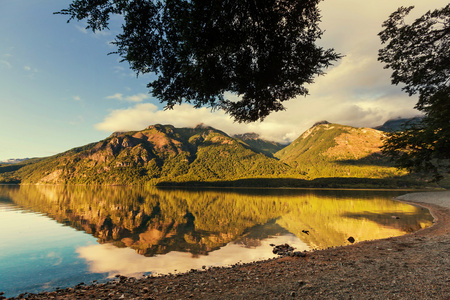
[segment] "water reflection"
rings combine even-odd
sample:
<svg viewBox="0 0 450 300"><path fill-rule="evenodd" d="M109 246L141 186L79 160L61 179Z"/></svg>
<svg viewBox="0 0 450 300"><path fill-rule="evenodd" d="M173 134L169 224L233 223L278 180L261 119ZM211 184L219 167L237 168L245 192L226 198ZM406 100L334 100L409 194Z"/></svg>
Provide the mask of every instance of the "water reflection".
<svg viewBox="0 0 450 300"><path fill-rule="evenodd" d="M87 282L91 280L105 278L100 274L92 274L87 271L88 267L74 250L78 248L96 244L95 238L82 232L67 226L63 226L41 214L22 209L10 201L4 201L0 196L0 292L5 292L4 297L10 297L26 292L39 292L45 290L53 290L57 287L64 287L77 284L82 281Z"/></svg>
<svg viewBox="0 0 450 300"><path fill-rule="evenodd" d="M352 236L358 241L396 236L431 225L432 219L426 210L390 200L396 193L364 191L263 190L197 190L159 189L151 187L95 187L73 186L30 186L10 187L0 186L0 197L7 198L27 209L43 213L60 222L86 232L98 238L99 243L111 243L117 247L128 247L145 256L153 256L174 251L187 252L194 256L205 255L226 245L232 241L250 248L260 246L263 240L275 236L280 236L292 233L307 245L307 248L324 248L346 244L348 236ZM310 234L305 234L301 230L307 230Z"/></svg>
<svg viewBox="0 0 450 300"><path fill-rule="evenodd" d="M222 266L226 266L234 264L238 262L245 263L271 258L277 256L272 253L271 244L289 243L298 249L307 249L306 245L293 235L285 235L268 238L258 242L258 245L253 248L243 247L237 243L230 243L217 250L209 252L208 255L196 255L194 258L191 253L177 251L173 251L164 255L156 255L152 257L146 257L138 254L130 248L119 248L115 247L111 244L101 244L82 247L77 250L81 258L85 259L88 263L90 267L90 271L94 273L108 273L108 277L113 277L118 274L128 276L138 277L146 273L159 274L163 274L184 272L194 269L200 269L205 267Z"/></svg>

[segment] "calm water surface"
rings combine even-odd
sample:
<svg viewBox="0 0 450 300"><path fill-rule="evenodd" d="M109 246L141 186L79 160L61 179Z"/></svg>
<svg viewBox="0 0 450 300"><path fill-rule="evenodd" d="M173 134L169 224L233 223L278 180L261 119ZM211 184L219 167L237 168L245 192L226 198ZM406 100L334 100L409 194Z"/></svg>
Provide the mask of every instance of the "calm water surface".
<svg viewBox="0 0 450 300"><path fill-rule="evenodd" d="M166 189L131 187L27 186L0 186L0 289L7 297L26 292L37 292L113 278L117 274L138 277L147 274L163 274L186 271L205 266L220 266L265 259L273 257L271 244L289 243L299 251L349 244L347 239L351 236L360 241L401 235L432 225L432 218L427 210L390 200L406 192L392 191L291 190L279 189Z"/></svg>

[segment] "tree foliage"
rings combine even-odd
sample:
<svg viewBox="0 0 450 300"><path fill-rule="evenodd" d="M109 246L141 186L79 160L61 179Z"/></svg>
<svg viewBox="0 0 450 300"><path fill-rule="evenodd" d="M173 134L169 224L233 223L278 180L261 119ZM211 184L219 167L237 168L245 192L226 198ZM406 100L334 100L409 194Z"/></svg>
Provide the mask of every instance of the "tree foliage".
<svg viewBox="0 0 450 300"><path fill-rule="evenodd" d="M262 120L272 112L284 109L282 102L299 95L308 95L308 90L304 85L312 83L315 76L323 74L323 70L340 57L333 49L324 49L314 44L323 34L319 27L320 15L317 5L321 0L267 0L263 1L247 0L234 1L190 0L75 0L66 8L57 13L71 16L68 21L87 19L87 28L97 31L107 29L111 15L118 14L124 17L123 32L117 35L114 43L117 47L117 52L137 74L153 73L158 77L147 85L153 94L170 109L183 102L193 103L195 107L206 106L223 109L240 122ZM238 96L238 100L225 99L225 92Z"/></svg>
<svg viewBox="0 0 450 300"><path fill-rule="evenodd" d="M387 65L384 66L393 70L391 78L393 84L404 84L403 90L410 95L418 94L419 98L415 108L424 113L424 117L421 122L413 122L405 125L402 131L389 133L383 147L383 152L391 155L398 165L411 171L421 171L433 173L435 179L441 179L442 171L449 172L450 144L450 4L443 8L428 12L410 24L406 24L405 18L414 7L401 7L388 18L383 24L384 30L378 34L385 47L379 51L379 60Z"/></svg>

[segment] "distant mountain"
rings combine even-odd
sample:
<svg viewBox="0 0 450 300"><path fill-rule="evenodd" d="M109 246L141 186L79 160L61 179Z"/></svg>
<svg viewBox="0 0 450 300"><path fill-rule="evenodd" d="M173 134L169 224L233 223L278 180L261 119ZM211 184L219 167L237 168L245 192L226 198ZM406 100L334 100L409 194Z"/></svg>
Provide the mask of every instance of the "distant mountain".
<svg viewBox="0 0 450 300"><path fill-rule="evenodd" d="M271 157L278 151L287 146L276 142L270 141L260 138L260 135L256 133L246 133L244 134L239 134L233 135L233 138L235 138L242 141L248 145L253 149L266 155Z"/></svg>
<svg viewBox="0 0 450 300"><path fill-rule="evenodd" d="M275 159L255 151L250 147L220 131L208 126L200 125L194 128L176 128L170 125L151 125L144 130L122 133L115 133L105 140L78 148L66 152L23 167L15 173L22 183L63 184L137 184L156 183L162 181L200 181L233 180L242 178L269 177L277 176L289 172L289 167Z"/></svg>
<svg viewBox="0 0 450 300"><path fill-rule="evenodd" d="M19 163L30 159L28 158L25 158L21 159L9 159L4 161L0 161L0 164L14 164Z"/></svg>
<svg viewBox="0 0 450 300"><path fill-rule="evenodd" d="M263 140L257 134L247 134L231 137L219 130L203 125L192 128L176 128L171 125L152 125L141 131L118 132L101 141L76 148L51 157L28 160L14 165L0 165L0 182L7 183L42 184L137 185L187 185L242 186L343 187L376 187L416 186L415 178L403 177L407 172L397 170L380 152L381 140L384 135L383 131L367 128L356 128L322 121L317 123L289 145L276 152L272 158L272 153L283 145Z"/></svg>
<svg viewBox="0 0 450 300"><path fill-rule="evenodd" d="M373 128L375 129L386 132L398 131L402 130L402 125L403 125L407 122L418 122L423 118L421 117L415 117L413 118L401 118L393 119L386 121L383 125L375 127Z"/></svg>
<svg viewBox="0 0 450 300"><path fill-rule="evenodd" d="M380 148L382 142L383 132L369 128L358 128L325 122L320 122L315 125L305 132L288 146L276 153L275 156L285 163L292 167L299 173L311 179L321 177L338 177L381 178L391 176L396 176L404 174L392 166L385 157L381 155Z"/></svg>

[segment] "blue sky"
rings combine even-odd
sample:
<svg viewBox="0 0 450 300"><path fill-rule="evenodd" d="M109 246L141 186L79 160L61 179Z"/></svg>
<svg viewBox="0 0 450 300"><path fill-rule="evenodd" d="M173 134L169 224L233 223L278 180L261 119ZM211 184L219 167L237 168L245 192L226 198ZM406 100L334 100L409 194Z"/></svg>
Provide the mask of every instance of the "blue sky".
<svg viewBox="0 0 450 300"><path fill-rule="evenodd" d="M128 107L129 101L107 98L112 95L122 93L124 97L141 94L148 98L145 79L136 77L128 68L128 64L120 63L118 55L106 55L115 49L108 44L114 37L113 31L102 34L93 34L84 30L84 24L79 22L66 23L67 17L52 13L66 7L71 2L58 0L28 1L1 0L0 5L0 72L0 109L1 113L0 126L0 159L51 155L78 146L102 139L110 133L93 128L95 124L101 122L111 109L122 109Z"/></svg>
<svg viewBox="0 0 450 300"><path fill-rule="evenodd" d="M326 31L320 43L327 47L332 47L346 56L310 87L310 96L292 100L286 106L287 110L270 116L265 121L245 125L235 123L221 111L212 112L206 108L196 110L188 105L179 106L172 111L164 111L162 105L149 95L146 86L150 77L143 76L137 77L128 67L128 63L120 63L118 55L106 55L116 49L109 44L118 32L120 18L114 18L110 31L94 34L84 29L85 23L73 21L67 25L67 17L52 13L67 7L71 1L61 0L0 0L0 161L12 158L39 157L52 155L105 138L115 131L138 130L155 123L170 124L177 126L194 126L201 122L229 133L257 132L267 139L288 142L294 139L315 122L321 120L356 126L376 126L391 118L413 116L417 114L413 107L417 99L409 97L397 87L390 85L389 73L376 59L377 50L381 47L377 34L381 29L381 23L400 5L416 5L415 14L421 14L428 10L443 7L447 2L440 0L415 0L411 1L389 0L371 1L349 0L326 0L321 3L323 27Z"/></svg>

